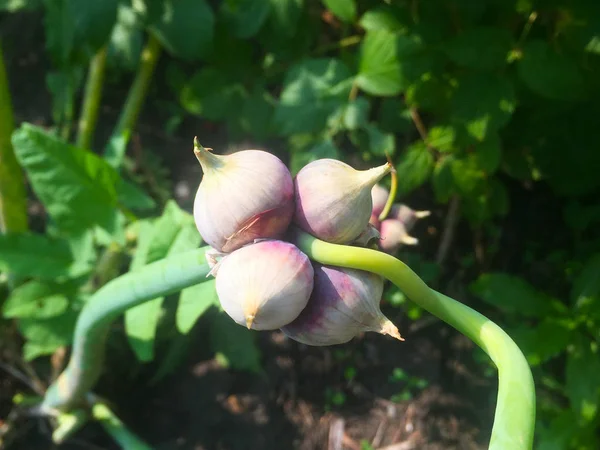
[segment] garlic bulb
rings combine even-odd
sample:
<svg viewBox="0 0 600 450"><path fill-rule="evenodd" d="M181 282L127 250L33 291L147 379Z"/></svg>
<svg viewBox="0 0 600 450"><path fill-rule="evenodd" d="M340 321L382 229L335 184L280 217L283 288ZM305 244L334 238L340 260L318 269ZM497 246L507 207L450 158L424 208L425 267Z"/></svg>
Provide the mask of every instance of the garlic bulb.
<svg viewBox="0 0 600 450"><path fill-rule="evenodd" d="M373 203L372 210L373 215L379 216L383 210L387 202L389 195L388 190L378 184L373 186L371 191L372 203Z"/></svg>
<svg viewBox="0 0 600 450"><path fill-rule="evenodd" d="M303 167L298 173L295 179L295 191L296 207L294 221L305 231L320 239L333 243L346 244L356 239L366 229L372 210L371 188L390 171L392 165L388 164L367 170L359 171L340 161L332 159L321 159L312 162Z"/></svg>
<svg viewBox="0 0 600 450"><path fill-rule="evenodd" d="M262 240L238 249L222 258L219 262L216 277L216 290L221 305L227 314L237 323L256 330L272 330L277 329L293 321L305 307L313 288L313 269L308 257L291 243L277 240Z"/></svg>
<svg viewBox="0 0 600 450"><path fill-rule="evenodd" d="M413 227L417 220L423 218L430 216L430 211L418 211L414 210L406 205L402 204L396 204L392 206L390 213L388 217L396 219L403 223L406 229L409 230Z"/></svg>
<svg viewBox="0 0 600 450"><path fill-rule="evenodd" d="M270 153L259 150L246 150L228 155L215 155L194 140L194 152L202 167L204 175L196 193L193 211L197 228L205 242L218 251L229 253L259 238L276 238L283 234L291 222L294 209L294 194L293 180L289 171L280 159Z"/></svg>
<svg viewBox="0 0 600 450"><path fill-rule="evenodd" d="M396 219L390 218L381 222L380 227L380 239L379 244L382 251L392 254L397 251L402 244L409 245L417 245L419 240L409 235L403 223Z"/></svg>
<svg viewBox="0 0 600 450"><path fill-rule="evenodd" d="M375 274L364 271L324 265L313 263L314 271L314 288L307 306L293 322L281 329L290 338L307 345L322 346L346 343L363 331L371 331L390 335L398 339L403 340L394 324L383 315L379 306L383 290L384 283L382 278Z"/></svg>

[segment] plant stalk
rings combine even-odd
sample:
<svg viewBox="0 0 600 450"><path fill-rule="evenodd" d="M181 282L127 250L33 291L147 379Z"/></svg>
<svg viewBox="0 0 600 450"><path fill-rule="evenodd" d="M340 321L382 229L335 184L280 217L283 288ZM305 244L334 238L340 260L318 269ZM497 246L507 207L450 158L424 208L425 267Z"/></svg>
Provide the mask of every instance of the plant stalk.
<svg viewBox="0 0 600 450"><path fill-rule="evenodd" d="M67 368L49 388L45 395L42 407L49 412L56 410L66 411L85 404L87 395L100 376L104 359L106 343L112 322L128 309L148 301L205 281L210 269L205 260L204 256L207 246L149 264L133 272L129 272L109 282L96 292L88 301L79 316L76 325L71 356Z"/></svg>
<svg viewBox="0 0 600 450"><path fill-rule="evenodd" d="M306 233L298 232L295 241L296 245L310 258L320 263L369 271L379 274L395 284L414 302L467 336L488 354L498 369L499 384L494 423L488 450L531 450L533 443L535 420L535 386L530 368L522 352L510 337L497 325L482 315L463 304L429 288L411 269L399 260L385 253L369 249L332 244L321 241Z"/></svg>
<svg viewBox="0 0 600 450"><path fill-rule="evenodd" d="M128 140L134 128L136 123L158 60L161 52L161 46L158 40L151 32L148 36L148 41L141 54L140 63L137 73L129 92L123 108L118 122L113 132L111 140L123 137ZM105 154L115 167L120 167L122 163L124 155L121 154L117 155L111 154L110 144L105 152Z"/></svg>
<svg viewBox="0 0 600 450"><path fill-rule="evenodd" d="M28 227L26 193L23 174L14 153L11 141L11 137L14 129L14 121L12 104L2 49L0 42L0 233L25 232Z"/></svg>
<svg viewBox="0 0 600 450"><path fill-rule="evenodd" d="M123 449L130 450L152 450L152 447L149 446L137 436L128 430L121 420L110 410L106 404L99 402L93 405L92 410L92 418L99 422L105 430Z"/></svg>
<svg viewBox="0 0 600 450"><path fill-rule="evenodd" d="M90 63L80 118L78 125L78 133L76 141L76 145L80 148L87 149L91 149L94 133L97 121L103 85L105 71L107 51L107 47L103 46L94 56Z"/></svg>

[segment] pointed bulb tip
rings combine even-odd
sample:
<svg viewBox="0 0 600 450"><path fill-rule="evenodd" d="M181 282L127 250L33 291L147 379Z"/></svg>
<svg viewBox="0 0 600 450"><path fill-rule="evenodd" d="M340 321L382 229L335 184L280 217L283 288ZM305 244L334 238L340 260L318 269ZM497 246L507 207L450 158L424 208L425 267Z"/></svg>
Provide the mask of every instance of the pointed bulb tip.
<svg viewBox="0 0 600 450"><path fill-rule="evenodd" d="M252 326L256 315L250 314L245 317L246 325L246 326L248 330L252 329Z"/></svg>

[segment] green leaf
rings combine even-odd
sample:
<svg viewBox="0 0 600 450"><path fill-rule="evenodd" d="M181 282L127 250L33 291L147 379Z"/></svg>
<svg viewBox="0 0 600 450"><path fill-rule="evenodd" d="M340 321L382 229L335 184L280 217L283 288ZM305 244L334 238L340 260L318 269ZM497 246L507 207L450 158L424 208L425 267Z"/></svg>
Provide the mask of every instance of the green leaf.
<svg viewBox="0 0 600 450"><path fill-rule="evenodd" d="M341 61L334 59L310 59L295 65L287 73L279 103L276 108L275 115L275 121L283 135L288 135L297 133L322 131L326 126L328 117L336 112L339 107L345 103L349 95L352 81L350 71Z"/></svg>
<svg viewBox="0 0 600 450"><path fill-rule="evenodd" d="M59 65L67 65L72 59L79 60L90 57L108 41L117 18L118 0L90 0L83 2L76 0L45 0L46 14L45 20L47 48L55 60Z"/></svg>
<svg viewBox="0 0 600 450"><path fill-rule="evenodd" d="M473 69L492 70L505 66L507 63L507 56L513 44L513 40L508 29L496 27L484 27L469 28L458 36L450 40L445 46L446 53L452 61L459 65Z"/></svg>
<svg viewBox="0 0 600 450"><path fill-rule="evenodd" d="M368 136L369 150L371 154L379 156L393 155L395 153L396 147L394 135L390 133L384 133L373 123L364 126Z"/></svg>
<svg viewBox="0 0 600 450"><path fill-rule="evenodd" d="M371 160L373 156L382 157L386 157L386 155L394 155L396 148L395 136L391 133L384 133L374 122L366 124L359 130L357 130L350 134L350 138L352 142L362 153L364 160Z"/></svg>
<svg viewBox="0 0 600 450"><path fill-rule="evenodd" d="M243 370L253 372L258 372L261 370L259 350L255 343L255 333L239 325L223 312L219 312L214 314L210 323L210 341L212 350L216 353L217 359L226 367L230 367L237 370Z"/></svg>
<svg viewBox="0 0 600 450"><path fill-rule="evenodd" d="M413 124L410 111L400 99L396 98L384 98L381 103L381 104L378 116L378 124L383 131L395 133L403 133L413 128Z"/></svg>
<svg viewBox="0 0 600 450"><path fill-rule="evenodd" d="M23 351L25 360L30 361L40 356L51 354L60 347L71 344L73 334L78 314L78 311L68 310L66 312L58 316L45 319L23 319L19 320L18 325L19 330L26 340Z"/></svg>
<svg viewBox="0 0 600 450"><path fill-rule="evenodd" d="M239 118L240 125L243 131L259 139L264 139L271 135L273 127L273 119L275 107L275 102L271 95L267 91L262 88L255 88L245 100L243 104Z"/></svg>
<svg viewBox="0 0 600 450"><path fill-rule="evenodd" d="M571 409L565 409L552 419L548 427L540 426L539 435L540 433L539 443L536 449L543 450L564 450L570 447L574 436L578 431L577 417Z"/></svg>
<svg viewBox="0 0 600 450"><path fill-rule="evenodd" d="M6 318L26 318L43 319L57 316L63 313L68 307L68 298L66 297L64 287L57 285L33 280L20 286L13 290L3 306L3 316Z"/></svg>
<svg viewBox="0 0 600 450"><path fill-rule="evenodd" d="M355 0L323 0L325 7L329 9L332 13L342 21L350 23L355 21L357 13L357 10Z"/></svg>
<svg viewBox="0 0 600 450"><path fill-rule="evenodd" d="M97 225L111 233L115 231L117 216L117 194L116 187L120 182L119 176L108 164L95 154L69 145L46 133L39 128L29 124L24 124L13 133L12 141L17 158L26 172L36 194L60 229L75 234Z"/></svg>
<svg viewBox="0 0 600 450"><path fill-rule="evenodd" d="M185 225L193 224L193 219L190 214L182 210L175 201L169 200L166 205L162 215L156 221L153 226L151 241L148 247L144 263L148 264L163 258L169 254L171 248ZM178 251L185 250L178 248ZM199 241L199 232L197 235Z"/></svg>
<svg viewBox="0 0 600 450"><path fill-rule="evenodd" d="M553 312L556 308L555 304L557 301L538 291L524 280L518 277L503 273L488 273L482 275L474 282L470 286L471 292L487 303L497 307L504 312L531 317L538 317L543 318Z"/></svg>
<svg viewBox="0 0 600 450"><path fill-rule="evenodd" d="M396 11L391 7L387 5L381 6L365 12L359 21L359 25L368 31L375 31L382 30L390 32L401 32L406 31L406 28L402 22L397 16Z"/></svg>
<svg viewBox="0 0 600 450"><path fill-rule="evenodd" d="M346 107L343 119L344 127L349 130L354 130L366 124L369 114L370 103L365 97L361 97L350 101Z"/></svg>
<svg viewBox="0 0 600 450"><path fill-rule="evenodd" d="M70 124L73 120L73 113L75 105L75 96L79 89L83 80L83 69L79 67L66 67L61 70L48 72L46 76L46 83L52 96L52 115L53 121L57 124Z"/></svg>
<svg viewBox="0 0 600 450"><path fill-rule="evenodd" d="M573 409L581 421L586 422L590 422L596 417L600 400L600 385L597 381L597 377L600 372L600 356L596 343L592 344L587 339L582 337L578 345L573 347L572 351L568 352L566 366L566 391Z"/></svg>
<svg viewBox="0 0 600 450"><path fill-rule="evenodd" d="M223 73L211 67L199 70L195 73L183 87L180 93L179 98L182 105L187 111L195 115L199 115L211 120L221 120L231 116L236 115L241 108L243 103L243 96L244 92L241 84L227 80Z"/></svg>
<svg viewBox="0 0 600 450"><path fill-rule="evenodd" d="M270 11L270 2L263 0L226 0L221 5L220 12L231 33L238 38L242 39L246 39L255 35L266 21Z"/></svg>
<svg viewBox="0 0 600 450"><path fill-rule="evenodd" d="M422 45L413 38L382 30L368 31L361 45L359 61L359 72L355 83L368 94L380 96L395 96L404 91L411 83L429 70L433 60L425 53Z"/></svg>
<svg viewBox="0 0 600 450"><path fill-rule="evenodd" d="M428 133L427 140L427 144L432 147L442 152L451 152L454 148L454 144L456 137L456 131L454 127L449 125L438 125L430 128Z"/></svg>
<svg viewBox="0 0 600 450"><path fill-rule="evenodd" d="M73 258L67 241L54 239L45 235L29 233L20 233L7 235L0 234L0 270L9 272L26 277L35 277L48 280L64 279L74 274L72 268Z"/></svg>
<svg viewBox="0 0 600 450"><path fill-rule="evenodd" d="M482 189L482 185L485 181L484 174L477 165L477 160L472 155L468 155L465 157L458 157L451 160L451 170L455 185L458 191L463 195L477 195Z"/></svg>
<svg viewBox="0 0 600 450"><path fill-rule="evenodd" d="M298 173L302 167L309 163L318 159L330 158L335 159L339 159L340 155L339 151L334 142L329 137L308 147L301 147L293 150L291 156L290 165L290 169L293 175Z"/></svg>
<svg viewBox="0 0 600 450"><path fill-rule="evenodd" d="M295 37L300 17L301 16L304 4L304 0L269 0L271 12L269 19L270 25L275 31L276 35L288 37Z"/></svg>
<svg viewBox="0 0 600 450"><path fill-rule="evenodd" d="M162 309L163 296L129 309L125 313L125 328L129 343L137 358L143 362L151 361L154 356L154 343L156 332ZM137 246L130 265L130 271L133 272L146 264L148 253L154 237L155 227L155 223L147 220L137 222Z"/></svg>
<svg viewBox="0 0 600 450"><path fill-rule="evenodd" d="M185 334L189 333L200 316L206 312L211 306L218 305L219 301L216 293L215 282L213 278L189 288L185 289L181 292L176 314L176 322L177 328L181 333Z"/></svg>
<svg viewBox="0 0 600 450"><path fill-rule="evenodd" d="M403 155L399 165L396 167L398 179L398 191L404 194L412 191L420 186L427 181L434 167L434 158L425 144L421 141L417 141L411 145Z"/></svg>
<svg viewBox="0 0 600 450"><path fill-rule="evenodd" d="M24 9L28 10L33 9L38 7L42 5L42 0L0 0L0 11L4 10L11 13Z"/></svg>
<svg viewBox="0 0 600 450"><path fill-rule="evenodd" d="M200 243L200 236L195 227L193 218L179 207L174 201L170 200L166 205L163 214L152 223L147 221L140 223L138 230L138 245L129 270L134 271L143 266L158 260L195 247ZM154 356L154 344L156 337L157 327L161 317L163 297L155 299L130 309L125 314L125 320L126 332L131 346L140 361L151 361Z"/></svg>
<svg viewBox="0 0 600 450"><path fill-rule="evenodd" d="M118 9L117 20L111 34L107 51L107 64L114 68L130 71L134 71L138 66L143 46L144 37L143 30L139 25L135 12L133 9L121 4Z"/></svg>
<svg viewBox="0 0 600 450"><path fill-rule="evenodd" d="M452 196L456 191L456 187L452 170L452 165L455 158L452 156L448 156L439 159L435 165L432 177L432 186L434 190L434 193L438 202L445 203L449 201Z"/></svg>
<svg viewBox="0 0 600 450"><path fill-rule="evenodd" d="M534 327L524 327L513 330L510 334L515 340L523 352L531 366L537 366L558 355L566 349L570 342L573 335L572 325L563 320L549 319L544 319L541 323Z"/></svg>
<svg viewBox="0 0 600 450"><path fill-rule="evenodd" d="M146 211L154 209L157 205L156 201L142 190L141 188L132 182L123 180L117 187L118 202L127 208L136 211Z"/></svg>
<svg viewBox="0 0 600 450"><path fill-rule="evenodd" d="M500 77L495 75L474 73L466 76L459 81L459 85L453 99L453 117L455 121L465 126L469 134L477 140L482 141L491 133L496 131L507 124L516 107L516 96L512 85L509 79Z"/></svg>
<svg viewBox="0 0 600 450"><path fill-rule="evenodd" d="M502 153L501 152L501 143L498 134L494 133L488 135L484 141L479 143L474 146L475 158L479 168L488 174L492 174L496 172L500 165Z"/></svg>
<svg viewBox="0 0 600 450"><path fill-rule="evenodd" d="M429 111L437 114L447 116L453 89L449 80L443 77L428 72L425 73L409 85L406 91L405 99L407 106L423 111Z"/></svg>
<svg viewBox="0 0 600 450"><path fill-rule="evenodd" d="M577 100L582 98L585 92L585 85L578 64L567 56L556 53L546 41L532 40L523 47L523 57L518 64L518 73L523 82L534 92L541 96L555 100Z"/></svg>
<svg viewBox="0 0 600 450"><path fill-rule="evenodd" d="M571 293L571 297L573 304L577 310L595 317L600 317L600 254L596 254L588 260L581 271L574 280Z"/></svg>
<svg viewBox="0 0 600 450"><path fill-rule="evenodd" d="M189 61L199 60L209 52L212 44L214 29L214 16L212 10L204 0L165 0L164 11L160 20L152 25L151 29L164 47L173 55Z"/></svg>

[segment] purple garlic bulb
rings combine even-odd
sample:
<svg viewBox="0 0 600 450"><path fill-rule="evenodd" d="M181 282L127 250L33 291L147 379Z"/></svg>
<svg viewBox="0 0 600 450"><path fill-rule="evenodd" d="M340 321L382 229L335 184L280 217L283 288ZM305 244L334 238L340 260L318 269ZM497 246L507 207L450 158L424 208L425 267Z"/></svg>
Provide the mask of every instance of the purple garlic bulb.
<svg viewBox="0 0 600 450"><path fill-rule="evenodd" d="M401 244L410 245L417 245L419 240L409 235L404 224L400 221L392 218L381 221L380 228L380 236L379 247L385 252L391 254L396 252L399 248Z"/></svg>
<svg viewBox="0 0 600 450"><path fill-rule="evenodd" d="M384 279L374 273L358 270L324 265L313 263L314 271L314 288L307 306L294 321L282 328L283 332L292 339L308 345L322 346L346 343L362 332L371 331L390 335L398 339L402 339L395 325L383 315L379 307L384 285Z"/></svg>
<svg viewBox="0 0 600 450"><path fill-rule="evenodd" d="M383 210L387 202L389 195L388 190L378 184L373 186L371 191L372 203L373 201L372 213L377 216L379 216Z"/></svg>
<svg viewBox="0 0 600 450"><path fill-rule="evenodd" d="M243 247L223 257L217 264L216 277L216 290L222 308L236 323L257 330L274 330L286 325L293 321L306 306L313 288L313 268L308 257L292 244L278 240L264 240Z"/></svg>
<svg viewBox="0 0 600 450"><path fill-rule="evenodd" d="M278 238L285 232L292 219L294 208L294 191L293 180L289 171L280 159L270 153L259 150L246 150L227 155L216 155L194 141L194 151L204 173L195 197L193 212L197 228L204 241L218 251L228 253L261 238Z"/></svg>
<svg viewBox="0 0 600 450"><path fill-rule="evenodd" d="M371 189L377 182L391 170L391 165L387 164L367 170L357 170L340 161L332 159L321 159L312 162L303 167L298 173L295 179L295 191L296 207L294 221L305 231L322 240L333 243L344 244L352 243L367 227L372 209Z"/></svg>
<svg viewBox="0 0 600 450"><path fill-rule="evenodd" d="M379 243L380 247L384 252L392 254L396 252L402 245L417 245L419 240L409 234L410 229L413 227L418 219L426 217L430 215L430 211L416 211L403 204L396 204L392 206L389 217L382 221L379 228L380 234L380 239Z"/></svg>
<svg viewBox="0 0 600 450"><path fill-rule="evenodd" d="M424 218L430 216L430 211L418 211L414 210L407 206L403 204L396 204L392 206L389 217L394 218L398 220L403 223L407 230L409 230L414 226L418 219Z"/></svg>

